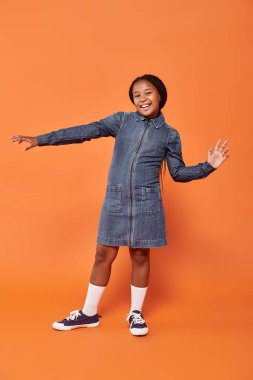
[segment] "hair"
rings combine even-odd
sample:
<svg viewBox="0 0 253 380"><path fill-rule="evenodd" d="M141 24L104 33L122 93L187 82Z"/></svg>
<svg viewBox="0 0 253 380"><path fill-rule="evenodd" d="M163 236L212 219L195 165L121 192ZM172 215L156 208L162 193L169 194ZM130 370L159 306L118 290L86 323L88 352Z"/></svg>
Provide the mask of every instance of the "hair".
<svg viewBox="0 0 253 380"><path fill-rule="evenodd" d="M146 80L150 82L155 86L159 93L161 97L161 99L159 105L159 113L166 103L167 99L167 90L164 84L161 79L154 75L150 74L145 74L143 75L135 78L131 84L129 90L129 96L132 103L134 104L133 91L133 87L136 82L140 80ZM159 180L161 184L162 190L163 192L163 179L165 175L166 171L166 159L164 159L160 167L159 172Z"/></svg>

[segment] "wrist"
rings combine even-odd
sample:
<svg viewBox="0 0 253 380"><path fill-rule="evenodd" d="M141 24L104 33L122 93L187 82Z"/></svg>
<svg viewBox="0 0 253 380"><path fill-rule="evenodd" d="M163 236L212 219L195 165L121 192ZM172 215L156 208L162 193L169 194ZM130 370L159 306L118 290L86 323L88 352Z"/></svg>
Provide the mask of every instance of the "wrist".
<svg viewBox="0 0 253 380"><path fill-rule="evenodd" d="M209 168L212 169L216 170L217 168L212 165L207 159L206 162L206 163Z"/></svg>

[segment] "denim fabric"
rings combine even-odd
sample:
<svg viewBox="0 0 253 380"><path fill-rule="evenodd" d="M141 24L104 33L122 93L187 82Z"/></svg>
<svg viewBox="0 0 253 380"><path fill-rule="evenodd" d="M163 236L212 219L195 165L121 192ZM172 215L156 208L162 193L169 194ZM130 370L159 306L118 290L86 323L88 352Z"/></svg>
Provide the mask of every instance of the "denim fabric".
<svg viewBox="0 0 253 380"><path fill-rule="evenodd" d="M181 182L188 182L193 180L205 178L216 169L206 161L193 166L185 166L182 156L181 143L179 132L174 128L166 123L161 110L157 117L149 120L137 112L117 112L98 121L83 125L66 128L37 136L39 146L52 145L59 145L85 142L96 138L113 136L115 140L113 155L109 170L104 199L100 215L97 238L97 243L116 246L146 247L160 247L168 244L166 234L166 224L159 180L159 168L165 158L169 172L174 181Z"/></svg>

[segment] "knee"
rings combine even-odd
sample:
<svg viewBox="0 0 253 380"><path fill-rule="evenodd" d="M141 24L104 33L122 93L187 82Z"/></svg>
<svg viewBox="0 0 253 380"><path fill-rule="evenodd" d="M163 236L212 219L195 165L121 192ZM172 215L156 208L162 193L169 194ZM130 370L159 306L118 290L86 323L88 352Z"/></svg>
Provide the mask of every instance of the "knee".
<svg viewBox="0 0 253 380"><path fill-rule="evenodd" d="M131 254L131 258L134 264L142 266L143 265L149 262L149 250L134 250L129 254Z"/></svg>
<svg viewBox="0 0 253 380"><path fill-rule="evenodd" d="M96 250L95 259L95 263L98 264L112 264L112 263L115 259L117 255L117 249L109 249L106 247L102 246L98 246Z"/></svg>

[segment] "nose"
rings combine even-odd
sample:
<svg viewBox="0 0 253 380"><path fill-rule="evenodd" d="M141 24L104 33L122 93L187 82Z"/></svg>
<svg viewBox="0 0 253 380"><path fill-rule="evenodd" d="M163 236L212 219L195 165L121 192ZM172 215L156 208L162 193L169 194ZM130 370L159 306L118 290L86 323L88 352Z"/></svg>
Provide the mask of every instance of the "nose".
<svg viewBox="0 0 253 380"><path fill-rule="evenodd" d="M142 102L146 100L146 95L144 94L143 93L140 97L140 102Z"/></svg>

